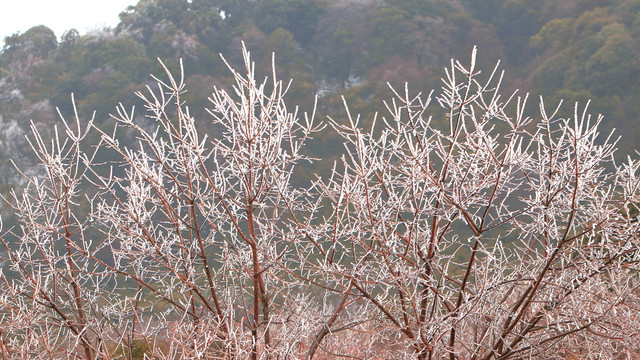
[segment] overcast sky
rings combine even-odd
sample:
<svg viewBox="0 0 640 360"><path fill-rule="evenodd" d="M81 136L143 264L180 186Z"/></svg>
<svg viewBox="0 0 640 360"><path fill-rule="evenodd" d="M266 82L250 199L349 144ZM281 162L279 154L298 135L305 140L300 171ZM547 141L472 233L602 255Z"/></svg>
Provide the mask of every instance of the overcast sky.
<svg viewBox="0 0 640 360"><path fill-rule="evenodd" d="M137 4L138 0L0 0L0 45L4 45L4 38L16 32L23 33L31 27L39 25L45 25L53 30L58 38L67 30L74 28L84 34L89 30L105 26L116 26L119 20L118 16L127 6Z"/></svg>

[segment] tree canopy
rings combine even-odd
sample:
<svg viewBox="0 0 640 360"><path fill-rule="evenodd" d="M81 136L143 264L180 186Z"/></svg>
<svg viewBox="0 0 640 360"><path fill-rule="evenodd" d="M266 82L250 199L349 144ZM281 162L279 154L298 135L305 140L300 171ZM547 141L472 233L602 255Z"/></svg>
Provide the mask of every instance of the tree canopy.
<svg viewBox="0 0 640 360"><path fill-rule="evenodd" d="M304 110L314 107L313 95L319 95L318 112L320 116L341 114L342 95L349 98L363 117L384 109L379 100L388 92L387 84L400 85L410 77L413 89L429 89L439 85L440 71L453 58L463 56L477 44L485 66L501 59L509 64L510 79L507 86L531 92L535 96L544 93L551 100L581 101L593 98L592 110L608 115L604 128L617 128L630 135L619 145L626 151L638 148L640 135L639 74L640 0L597 1L593 0L532 1L512 0L465 0L446 2L431 0L348 1L344 0L141 0L135 5L122 10L118 26L82 35L73 29L57 35L43 25L7 37L0 58L0 109L4 119L14 120L25 130L35 110L49 112L43 119L56 119L56 107L66 114L71 114L70 93L74 94L80 114L96 113L96 122L108 121L114 103L137 104L129 92L145 88L149 73L161 72L156 59L173 60L184 59L188 77L195 85L188 96L194 101L205 103L212 87L201 80L208 79L219 85L230 83L218 54L223 53L235 66L241 63L240 42L244 42L260 63L269 64L272 52L276 53L279 76L295 78L290 94Z"/></svg>

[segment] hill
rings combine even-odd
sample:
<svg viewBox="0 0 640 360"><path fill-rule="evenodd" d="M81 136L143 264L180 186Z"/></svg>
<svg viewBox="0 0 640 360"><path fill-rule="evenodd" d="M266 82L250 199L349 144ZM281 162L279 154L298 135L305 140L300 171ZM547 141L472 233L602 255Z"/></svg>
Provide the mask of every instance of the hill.
<svg viewBox="0 0 640 360"><path fill-rule="evenodd" d="M536 97L543 93L549 105L565 99L564 115L571 116L572 102L592 99L591 112L605 114L605 129L617 128L624 137L619 145L624 155L638 148L640 135L640 88L639 73L640 0L601 1L597 0L528 1L520 0L464 0L446 1L424 0L142 0L121 12L119 26L81 35L72 28L60 36L42 25L7 37L0 56L0 152L26 162L18 150L25 145L21 139L32 119L39 128L47 129L58 120L57 108L65 117L74 114L70 94L73 93L80 116L89 119L94 111L97 123L109 122L109 114L120 101L127 106L142 105L132 94L153 82L149 74L162 72L157 57L177 71L178 59L184 59L188 90L185 98L196 118L206 118L207 99L214 85L223 87L231 83L219 53L236 66L241 61L240 42L244 41L258 63L258 73L270 73L271 54L275 52L279 77L293 79L287 101L304 110L311 110L318 95L318 116L345 117L341 95L347 99L352 111L368 122L376 111L384 112L381 99L390 98L387 83L399 88L408 80L411 91L427 91L440 85L439 75L451 58L466 58L473 45L479 45L479 66L489 68L500 59L508 70L505 87L532 93L530 108L537 108ZM319 155L330 155L332 138L318 139L313 149ZM1 183L10 184L14 175L5 175ZM9 169L4 159L1 168Z"/></svg>

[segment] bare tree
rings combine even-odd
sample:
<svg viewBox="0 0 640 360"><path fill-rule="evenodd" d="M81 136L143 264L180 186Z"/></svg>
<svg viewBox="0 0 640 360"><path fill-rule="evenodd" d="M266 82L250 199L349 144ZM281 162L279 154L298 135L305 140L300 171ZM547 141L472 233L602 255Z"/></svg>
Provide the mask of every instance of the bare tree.
<svg viewBox="0 0 640 360"><path fill-rule="evenodd" d="M344 140L345 152L328 179L316 178L309 190L291 182L295 166L310 159L303 153L305 142L322 127L311 114L300 116L283 102L288 86L274 78L258 82L248 52L244 50L245 72L229 68L236 82L231 91L213 88L210 125L196 122L183 100L185 81L170 74L138 96L146 102L146 119L120 106L117 110L115 130L109 132L78 120L66 122L49 143L34 127L30 142L42 165L37 176L24 175L27 186L6 199L15 211L18 225L6 230L1 239L7 254L0 284L0 352L4 358L134 359L140 349L147 358L266 359L351 357L356 358L632 358L640 353L639 194L638 160L614 163L615 140L599 138L598 123L576 105L574 119L557 118L540 100L539 115L527 116L526 97L500 97L501 74L495 69L487 77L475 70L475 48L468 68L453 60L435 104L427 97L396 91L387 106L390 115L374 119L366 131L348 111L345 121L330 119L329 123ZM97 146L88 140L99 137Z"/></svg>
<svg viewBox="0 0 640 360"><path fill-rule="evenodd" d="M54 139L50 150L34 127L34 151L39 155L47 178L32 178L22 197L15 195L12 203L23 227L16 233L18 248L4 241L16 280L5 280L5 308L34 314L11 314L34 321L8 330L12 340L6 346L40 352L52 345L38 341L55 335L57 350L52 352L54 358L66 354L90 359L111 357L119 351L113 344L142 342L156 358L264 358L274 355L286 357L299 351L295 344L304 341L309 302L289 269L296 269L295 243L302 236L287 213L304 211L307 192L289 186L294 165L308 159L301 152L302 144L316 129L312 115L301 122L295 111L290 113L282 100L287 88L279 81L256 83L253 66L245 50L246 74L231 70L236 81L232 94L216 88L211 98L213 125L221 135L211 140L201 134L181 99L185 84L167 72L168 80L158 80L158 89L138 94L147 104L148 120L140 120L121 106L114 117L118 125L112 134L96 128L102 140L90 156L80 149L86 131L65 126L65 133ZM102 313L104 304L128 315L115 321ZM93 191L82 200L80 183L90 184ZM95 154L116 159L105 164L95 160ZM135 143L118 135L124 130L125 135L135 134ZM101 241L99 245L85 235L89 230ZM28 336L36 337L32 344L25 342Z"/></svg>
<svg viewBox="0 0 640 360"><path fill-rule="evenodd" d="M341 170L332 179L318 184L319 192L332 200L332 215L325 224L325 237L333 246L322 270L341 274L343 287L366 307L364 314L378 314L372 326L382 342L391 339L405 343L400 348L388 348L395 358L444 358L502 359L507 358L634 358L640 349L638 305L639 226L637 216L640 191L637 159L617 166L612 160L616 142L599 138L598 126L602 118L593 119L576 105L574 119L555 118L540 100L538 120L525 115L526 96L503 98L499 93L502 76L496 69L483 81L475 66L475 48L468 68L453 60L441 93L435 98L440 106L433 117L426 115L433 95L422 97L394 91L395 97L387 106L390 116L374 122L370 129L365 131L349 113L347 122L330 122L345 141L346 151ZM340 270L332 270L332 263L340 264Z"/></svg>
<svg viewBox="0 0 640 360"><path fill-rule="evenodd" d="M92 359L107 351L107 344L114 343L131 331L125 323L127 318L113 301L115 295L100 290L114 280L112 273L92 259L92 255L104 249L105 244L96 243L89 235L91 228L87 212L82 210L82 182L93 155L84 153L79 146L91 126L91 122L83 129L78 120L76 129L64 122L64 134L55 133L56 137L50 143L46 142L32 124L33 137L29 142L41 163L40 176L26 177L27 186L20 192L12 191L10 203L19 221L19 229L12 229L1 238L7 253L8 268L3 272L1 301L3 325L0 348L4 358L46 358L59 357Z"/></svg>

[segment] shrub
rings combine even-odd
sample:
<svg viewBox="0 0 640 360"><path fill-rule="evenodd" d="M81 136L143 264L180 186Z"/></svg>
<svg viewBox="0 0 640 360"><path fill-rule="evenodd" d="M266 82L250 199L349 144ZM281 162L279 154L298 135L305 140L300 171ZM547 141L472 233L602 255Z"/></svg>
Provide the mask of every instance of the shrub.
<svg viewBox="0 0 640 360"><path fill-rule="evenodd" d="M211 134L205 134L183 101L184 82L167 71L166 80L156 78L159 88L136 94L146 103L146 119L120 106L113 117L117 128L109 133L81 120L64 121L52 140L45 140L34 126L30 144L42 164L38 176L25 176L26 187L7 199L20 223L1 238L7 253L0 298L0 348L4 358L133 358L121 349L144 349L144 357L165 359L186 358L301 358L351 356L369 358L633 358L639 351L638 205L640 197L637 159L619 165L612 160L616 142L598 135L599 122L576 105L573 118L556 118L540 98L539 116L526 117L526 97L501 97L498 68L484 78L475 68L475 48L469 68L454 60L447 71L442 92L434 97L393 90L387 117L377 117L366 130L348 110L346 120L328 119L328 123L344 141L344 154L328 178L316 177L308 189L291 182L296 165L313 160L304 154L305 141L325 126L309 114L301 116L284 105L287 86L274 78L258 83L248 51L244 51L245 71L233 70L235 85L231 91L215 88L210 98ZM91 134L99 134L99 145L90 145ZM429 117L433 97L439 106Z"/></svg>

